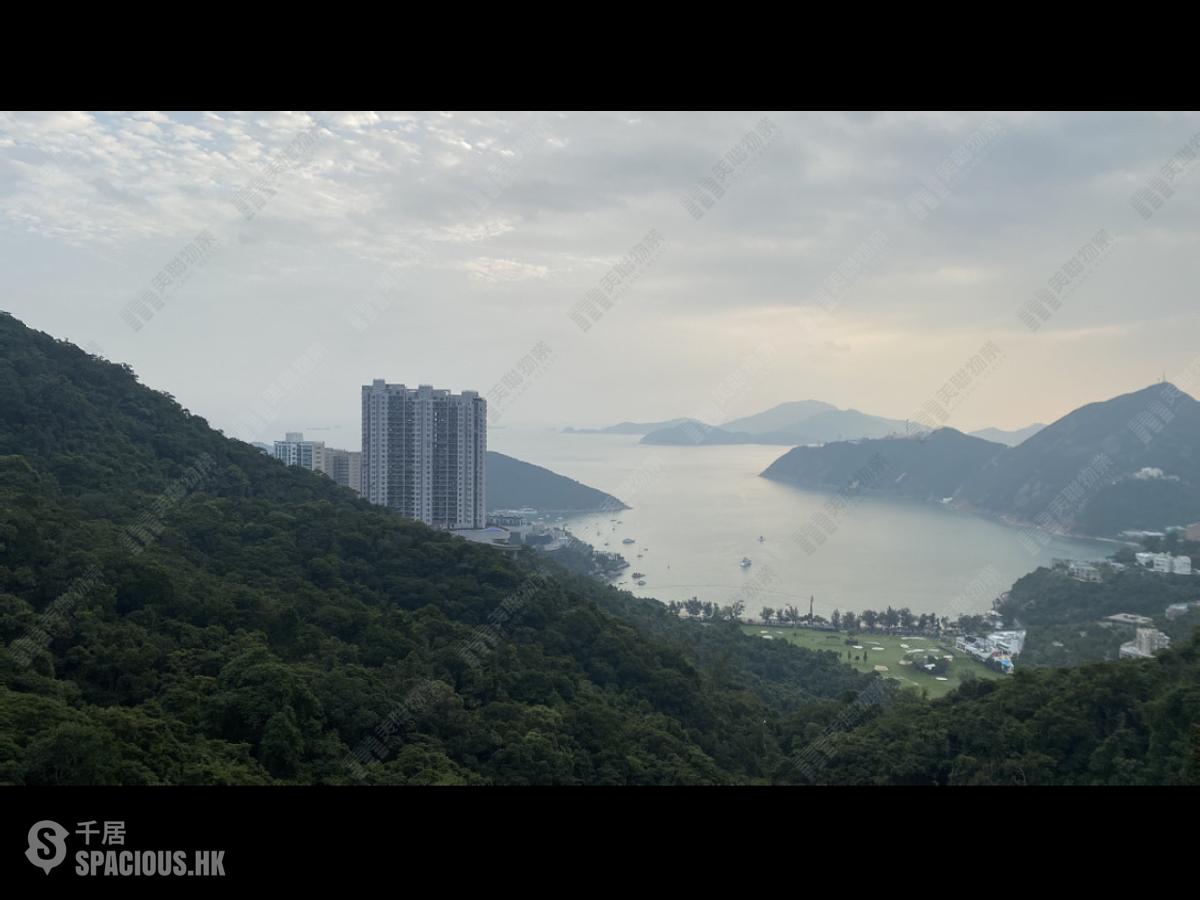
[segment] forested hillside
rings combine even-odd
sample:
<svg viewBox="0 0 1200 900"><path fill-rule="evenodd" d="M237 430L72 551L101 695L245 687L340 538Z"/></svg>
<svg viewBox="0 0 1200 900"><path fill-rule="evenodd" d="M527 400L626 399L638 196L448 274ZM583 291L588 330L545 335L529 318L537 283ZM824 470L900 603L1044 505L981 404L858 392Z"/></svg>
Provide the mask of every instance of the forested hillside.
<svg viewBox="0 0 1200 900"><path fill-rule="evenodd" d="M489 509L512 509L531 507L544 512L579 512L605 510L617 511L629 508L618 499L608 494L542 467L493 451L487 451L487 488Z"/></svg>
<svg viewBox="0 0 1200 900"><path fill-rule="evenodd" d="M203 784L312 783L426 784L1023 783L1195 783L1200 780L1200 665L1194 640L1154 659L1022 672L1009 680L975 684L934 703L840 664L838 657L744 635L734 622L680 622L663 607L527 558L514 559L377 509L321 476L276 464L252 446L226 438L166 396L139 385L129 369L98 360L0 315L0 784ZM1166 604L1147 579L1145 605Z"/></svg>
<svg viewBox="0 0 1200 900"><path fill-rule="evenodd" d="M925 703L905 693L888 706L870 708L858 728L834 732L812 745L798 779L807 784L983 785L1175 785L1200 783L1200 651L1194 641L1151 659L1092 664L1068 669L1022 669L1009 679L972 682L942 700Z"/></svg>
<svg viewBox="0 0 1200 900"><path fill-rule="evenodd" d="M379 510L313 473L277 465L250 445L228 439L163 395L138 384L130 369L104 362L0 314L0 677L0 784L256 783L278 782L679 784L757 781L779 757L779 722L859 692L867 680L828 657L744 637L732 623L700 627L673 619L660 605L492 551Z"/></svg>
<svg viewBox="0 0 1200 900"><path fill-rule="evenodd" d="M878 461L879 474L863 487L872 491L915 499L937 501L954 494L966 478L1008 450L1003 446L966 435L952 428L943 428L928 434L910 437L900 437L795 447L775 461L762 473L763 477L808 488L827 489L840 487L858 478L863 470L872 467L872 461Z"/></svg>

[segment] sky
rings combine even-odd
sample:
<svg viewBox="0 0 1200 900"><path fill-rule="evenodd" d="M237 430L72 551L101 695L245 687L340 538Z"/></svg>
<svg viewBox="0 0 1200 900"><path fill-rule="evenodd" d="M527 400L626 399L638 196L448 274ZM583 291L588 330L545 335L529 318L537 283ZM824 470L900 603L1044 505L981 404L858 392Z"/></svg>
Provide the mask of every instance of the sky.
<svg viewBox="0 0 1200 900"><path fill-rule="evenodd" d="M1188 370L1199 354L1200 176L1195 173L1200 117L1196 113L906 112L308 113L0 113L0 307L32 326L134 368L141 379L235 438L269 441L296 430L334 446L358 449L361 385L374 380L481 392L496 427L602 425L690 416L716 423L809 397L899 420L932 409L938 425L1020 428Z"/></svg>

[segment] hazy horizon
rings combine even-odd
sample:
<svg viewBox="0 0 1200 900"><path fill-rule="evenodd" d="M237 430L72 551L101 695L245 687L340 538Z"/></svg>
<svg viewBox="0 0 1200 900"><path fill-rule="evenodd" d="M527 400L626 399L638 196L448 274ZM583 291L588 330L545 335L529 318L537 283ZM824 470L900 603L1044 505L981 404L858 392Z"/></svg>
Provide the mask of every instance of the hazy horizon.
<svg viewBox="0 0 1200 900"><path fill-rule="evenodd" d="M1154 208L1131 202L1200 133L1200 113L337 113L0 114L0 249L7 310L32 326L134 367L141 378L236 438L271 441L289 430L357 449L360 386L375 378L490 394L507 378L520 385L495 405L500 426L585 427L692 416L717 423L807 398L904 420L925 405L989 343L999 353L956 394L944 424L966 431L1053 422L1080 405L1135 391L1191 366L1196 315L1187 287L1198 275L1194 193L1175 169ZM1020 317L1026 304L1050 286L1059 306L1034 330ZM580 328L578 304L598 289L609 306ZM127 306L149 288L160 301L132 328Z"/></svg>

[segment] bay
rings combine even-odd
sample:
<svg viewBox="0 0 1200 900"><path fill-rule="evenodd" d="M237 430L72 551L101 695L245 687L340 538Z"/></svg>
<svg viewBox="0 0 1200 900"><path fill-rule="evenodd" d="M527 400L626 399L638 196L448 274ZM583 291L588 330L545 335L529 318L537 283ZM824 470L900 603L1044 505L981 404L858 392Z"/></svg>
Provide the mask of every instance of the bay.
<svg viewBox="0 0 1200 900"><path fill-rule="evenodd" d="M490 429L489 448L541 466L616 496L632 509L572 517L560 523L599 550L620 551L631 564L618 584L639 596L681 601L693 597L722 604L743 599L747 615L758 616L762 606L796 605L807 613L810 597L815 612L827 616L833 611L910 607L913 612L952 617L990 610L992 599L1022 575L1056 557L1098 560L1113 552L1112 544L1042 535L1032 551L1022 529L934 505L869 497L856 500L824 523L823 532L834 526L822 545L797 541L802 525L817 522L833 494L804 490L759 477L760 473L788 448L756 445L681 447L641 445L639 436L562 433L553 429ZM638 588L629 577L636 571L644 574L646 585ZM752 560L749 568L739 566L744 556Z"/></svg>

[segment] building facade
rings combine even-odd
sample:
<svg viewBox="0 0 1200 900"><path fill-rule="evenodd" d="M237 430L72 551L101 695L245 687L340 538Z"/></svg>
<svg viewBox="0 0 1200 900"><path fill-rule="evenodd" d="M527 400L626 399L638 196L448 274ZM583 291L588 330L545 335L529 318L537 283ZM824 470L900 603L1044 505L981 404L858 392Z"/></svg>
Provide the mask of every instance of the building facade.
<svg viewBox="0 0 1200 900"><path fill-rule="evenodd" d="M1183 555L1176 556L1166 553L1137 552L1135 556L1136 561L1141 565L1156 572L1188 575L1192 575L1192 565L1191 558Z"/></svg>
<svg viewBox="0 0 1200 900"><path fill-rule="evenodd" d="M324 474L336 483L361 494L361 452L326 447L323 441L305 441L302 432L288 432L284 441L275 441L272 456L288 465L297 466Z"/></svg>
<svg viewBox="0 0 1200 900"><path fill-rule="evenodd" d="M362 388L362 443L361 474L362 494L371 502L435 527L454 529L482 529L486 527L486 401L473 390L455 394L425 384L414 389L378 379Z"/></svg>
<svg viewBox="0 0 1200 900"><path fill-rule="evenodd" d="M324 452L324 472L337 484L349 488L357 493L361 493L361 452L327 448Z"/></svg>
<svg viewBox="0 0 1200 900"><path fill-rule="evenodd" d="M303 433L295 432L288 432L284 441L274 441L274 457L287 465L298 466L315 471L324 471L325 465L325 447L324 442L314 441L304 441Z"/></svg>
<svg viewBox="0 0 1200 900"><path fill-rule="evenodd" d="M1119 653L1120 658L1144 658L1151 657L1157 651L1168 648L1171 642L1169 636L1154 628L1137 628L1135 640L1121 645Z"/></svg>

